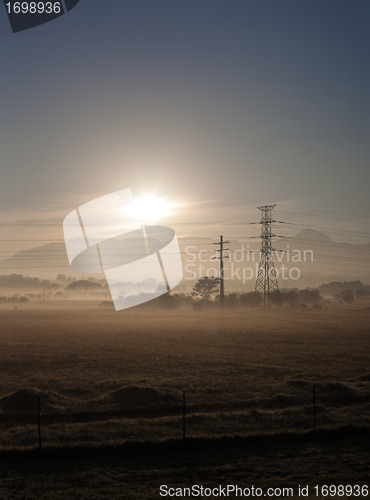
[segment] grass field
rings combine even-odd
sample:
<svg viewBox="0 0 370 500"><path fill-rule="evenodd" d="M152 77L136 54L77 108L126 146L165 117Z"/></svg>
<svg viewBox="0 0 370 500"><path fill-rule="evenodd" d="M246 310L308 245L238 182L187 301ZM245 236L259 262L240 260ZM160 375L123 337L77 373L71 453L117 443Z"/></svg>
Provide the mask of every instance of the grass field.
<svg viewBox="0 0 370 500"><path fill-rule="evenodd" d="M94 304L45 304L42 309L29 303L21 309L1 308L0 359L0 443L1 463L0 498L159 498L158 487L167 476L175 485L187 485L199 481L209 484L235 481L267 487L329 481L364 482L368 476L366 452L370 440L366 428L370 428L370 311L366 305L342 308L330 306L321 310L230 310L194 311L190 309L163 310L139 307L118 313ZM41 403L41 428L44 456L35 461L34 450L38 445L36 418L37 394ZM315 442L305 434L313 428L312 385L316 383L317 429L324 434ZM182 391L186 393L186 434L194 448L179 450L182 434ZM335 438L329 432L348 425L361 430ZM45 462L45 452L53 458Z"/></svg>
<svg viewBox="0 0 370 500"><path fill-rule="evenodd" d="M289 498L302 498L297 494L298 486L309 485L310 498L325 498L321 495L315 496L314 485L367 485L370 470L367 458L370 441L369 433L345 432L319 435L314 440L311 436L281 435L265 438L206 440L191 440L187 443L171 442L134 444L116 447L46 450L41 456L35 452L17 452L1 454L1 498L18 500L42 498L51 500L72 499L160 499L159 490L160 486L189 488L193 485L202 485L207 488L213 488L219 485L236 485L240 487L270 488L292 488L295 494ZM284 498L282 495L271 498Z"/></svg>

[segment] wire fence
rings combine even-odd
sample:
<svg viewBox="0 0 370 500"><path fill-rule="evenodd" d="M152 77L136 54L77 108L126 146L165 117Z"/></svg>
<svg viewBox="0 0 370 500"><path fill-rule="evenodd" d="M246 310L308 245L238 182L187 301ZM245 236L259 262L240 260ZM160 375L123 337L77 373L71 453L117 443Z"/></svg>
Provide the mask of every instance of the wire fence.
<svg viewBox="0 0 370 500"><path fill-rule="evenodd" d="M50 410L40 394L34 393L33 398L23 412L19 409L18 414L0 414L0 449L33 448L38 447L41 451L44 446L69 446L117 444L131 440L135 441L175 439L185 439L189 437L212 437L260 435L287 432L311 433L315 435L319 430L335 429L347 425L370 428L370 420L369 416L370 398L366 393L351 399L329 398L320 391L320 384L313 384L304 395L301 391L296 397L277 394L272 398L267 399L239 401L211 402L207 404L193 404L191 391L180 393L176 401L170 401L154 404L147 404L148 394L132 394L128 400L117 409L103 403L94 410L71 412Z"/></svg>

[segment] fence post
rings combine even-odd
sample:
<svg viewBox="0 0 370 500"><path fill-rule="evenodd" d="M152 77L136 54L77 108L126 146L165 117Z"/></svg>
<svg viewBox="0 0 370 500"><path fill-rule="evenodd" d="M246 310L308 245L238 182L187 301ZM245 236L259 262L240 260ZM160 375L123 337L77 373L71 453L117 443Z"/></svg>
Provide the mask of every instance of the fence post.
<svg viewBox="0 0 370 500"><path fill-rule="evenodd" d="M185 395L185 391L183 391L183 434L182 439L185 440L186 436L186 418L185 420L186 414L186 404Z"/></svg>
<svg viewBox="0 0 370 500"><path fill-rule="evenodd" d="M316 434L316 384L313 384L313 426L314 434Z"/></svg>
<svg viewBox="0 0 370 500"><path fill-rule="evenodd" d="M38 420L37 418L38 426L38 432L39 448L40 452L42 451L42 447L41 432L40 415L40 398L38 395L37 400L37 408Z"/></svg>

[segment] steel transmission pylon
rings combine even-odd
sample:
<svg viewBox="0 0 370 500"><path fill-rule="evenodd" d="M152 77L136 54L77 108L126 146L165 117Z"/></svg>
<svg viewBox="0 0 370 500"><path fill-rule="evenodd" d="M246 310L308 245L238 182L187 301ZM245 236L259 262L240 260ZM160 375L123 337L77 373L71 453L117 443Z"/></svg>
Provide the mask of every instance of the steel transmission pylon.
<svg viewBox="0 0 370 500"><path fill-rule="evenodd" d="M263 302L264 308L270 307L271 301L271 296L272 292L277 291L278 287L277 274L273 257L273 253L275 250L272 245L272 240L275 235L272 232L272 223L276 222L272 217L272 211L276 205L276 204L257 207L261 212L261 219L259 223L262 227L261 235L260 236L262 240L260 252L260 259L255 288L255 294L261 293L263 297Z"/></svg>

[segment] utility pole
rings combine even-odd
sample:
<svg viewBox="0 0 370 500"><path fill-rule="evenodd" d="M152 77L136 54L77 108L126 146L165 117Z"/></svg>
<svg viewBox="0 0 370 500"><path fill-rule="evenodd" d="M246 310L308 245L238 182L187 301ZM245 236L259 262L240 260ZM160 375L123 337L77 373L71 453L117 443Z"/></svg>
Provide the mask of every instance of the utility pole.
<svg viewBox="0 0 370 500"><path fill-rule="evenodd" d="M41 430L40 415L40 398L41 397L37 396L37 416L38 430L39 446L39 450L41 453L42 449Z"/></svg>
<svg viewBox="0 0 370 500"><path fill-rule="evenodd" d="M255 293L262 293L264 308L270 307L271 301L271 293L278 290L277 274L273 258L273 253L276 249L272 247L272 238L277 235L272 233L272 225L275 221L272 217L272 210L275 208L276 204L257 207L261 212L261 219L259 223L262 227L260 238L261 238L260 260L259 265L255 288Z"/></svg>
<svg viewBox="0 0 370 500"><path fill-rule="evenodd" d="M215 250L220 254L216 257L213 258L215 259L219 259L220 261L220 304L221 308L224 308L224 259L229 257L228 256L224 256L224 252L230 250L224 248L224 244L228 244L229 242L230 241L225 241L223 240L223 236L220 236L220 240L218 243L214 243L214 245L219 245L220 248Z"/></svg>
<svg viewBox="0 0 370 500"><path fill-rule="evenodd" d="M185 440L186 436L186 406L185 391L183 391L183 438L181 439Z"/></svg>

